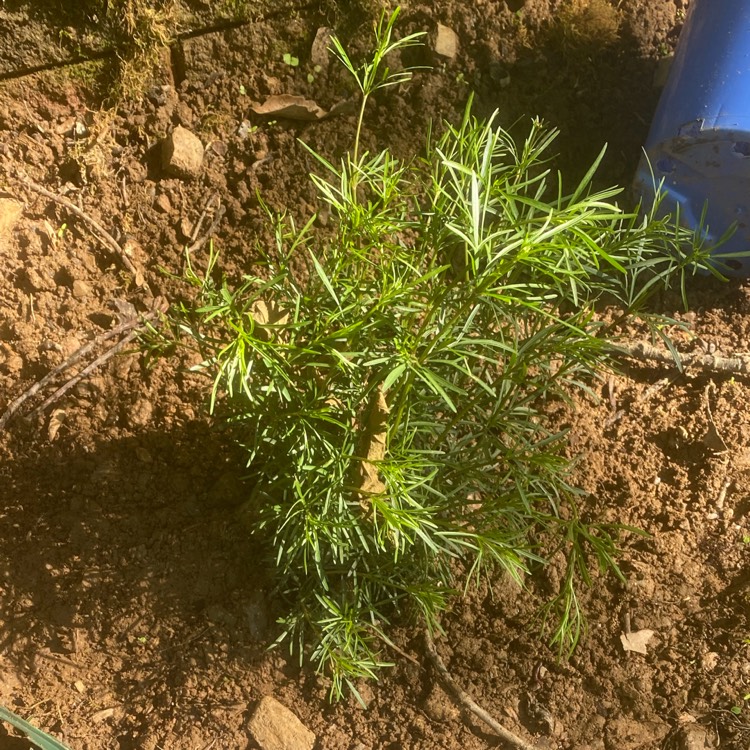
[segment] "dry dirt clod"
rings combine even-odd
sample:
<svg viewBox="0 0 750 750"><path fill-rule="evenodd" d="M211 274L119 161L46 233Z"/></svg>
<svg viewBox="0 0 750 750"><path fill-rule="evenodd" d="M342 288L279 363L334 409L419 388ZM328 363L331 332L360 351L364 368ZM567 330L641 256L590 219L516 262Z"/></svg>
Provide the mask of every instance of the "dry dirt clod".
<svg viewBox="0 0 750 750"><path fill-rule="evenodd" d="M23 205L14 199L7 197L0 197L0 238L11 232L21 215L23 210Z"/></svg>
<svg viewBox="0 0 750 750"><path fill-rule="evenodd" d="M425 699L422 706L423 709L430 719L439 723L456 720L460 717L460 712L448 695L438 685L434 685Z"/></svg>
<svg viewBox="0 0 750 750"><path fill-rule="evenodd" d="M640 721L622 716L608 722L605 731L606 736L605 745L620 750L650 750L650 748L660 747L662 740L670 733L670 726L664 722L655 719L650 721Z"/></svg>
<svg viewBox="0 0 750 750"><path fill-rule="evenodd" d="M190 131L183 127L178 125L168 137L162 142L162 167L167 174L186 180L195 179L201 172L204 156L204 146L198 137Z"/></svg>
<svg viewBox="0 0 750 750"><path fill-rule="evenodd" d="M688 723L680 727L675 736L675 745L678 750L707 750L713 746L709 735L709 731L704 727L697 723Z"/></svg>
<svg viewBox="0 0 750 750"><path fill-rule="evenodd" d="M458 37L455 31L449 27L442 24L438 23L434 38L433 49L435 55L444 60L453 60L457 56L458 48Z"/></svg>
<svg viewBox="0 0 750 750"><path fill-rule="evenodd" d="M271 696L265 696L261 700L249 722L248 728L253 740L259 745L262 750L312 750L316 739L315 735L302 724L295 714Z"/></svg>
<svg viewBox="0 0 750 750"><path fill-rule="evenodd" d="M72 289L73 297L79 300L83 300L89 298L92 293L91 287L84 281L77 279L73 282Z"/></svg>

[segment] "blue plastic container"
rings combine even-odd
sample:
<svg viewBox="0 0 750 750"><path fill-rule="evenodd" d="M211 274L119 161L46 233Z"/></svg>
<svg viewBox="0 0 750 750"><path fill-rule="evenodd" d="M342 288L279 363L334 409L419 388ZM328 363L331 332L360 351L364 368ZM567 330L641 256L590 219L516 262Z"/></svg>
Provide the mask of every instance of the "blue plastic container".
<svg viewBox="0 0 750 750"><path fill-rule="evenodd" d="M707 210L704 225L707 240L715 243L734 222L738 228L731 239L716 249L715 256L722 271L737 276L750 276L750 258L721 259L721 254L750 250L750 0L692 0L678 44L669 77L654 117L635 183L636 191L648 202L654 197L654 181L664 180L664 211L674 212L679 203L681 224L694 228L698 226L705 206Z"/></svg>

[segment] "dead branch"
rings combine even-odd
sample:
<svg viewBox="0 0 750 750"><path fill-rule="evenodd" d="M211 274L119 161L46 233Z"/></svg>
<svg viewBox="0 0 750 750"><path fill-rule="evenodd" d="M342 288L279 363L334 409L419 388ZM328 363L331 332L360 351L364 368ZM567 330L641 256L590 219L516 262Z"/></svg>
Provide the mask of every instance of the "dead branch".
<svg viewBox="0 0 750 750"><path fill-rule="evenodd" d="M692 367L698 367L705 370L737 374L750 375L750 354L735 354L729 357L725 357L714 354L705 353L681 354L679 356L683 368ZM614 353L642 361L652 361L670 365L676 365L674 356L667 350L656 347L646 342L641 341L630 344L626 343L620 343L613 345Z"/></svg>
<svg viewBox="0 0 750 750"><path fill-rule="evenodd" d="M56 377L84 357L93 349L103 343L129 330L140 322L137 320L130 320L98 336L88 343L82 346L69 357L9 404L6 410L0 418L0 430L2 430L15 413L26 401L34 396Z"/></svg>
<svg viewBox="0 0 750 750"><path fill-rule="evenodd" d="M133 276L137 286L146 286L142 272L138 270L121 246L104 227L68 199L58 194L48 190L34 181L24 173L19 170L16 175L28 188L66 208L86 223L94 232L102 243L121 259L124 266Z"/></svg>
<svg viewBox="0 0 750 750"><path fill-rule="evenodd" d="M82 359L98 346L125 333L124 338L111 347L58 389L31 413L42 411L57 400L69 390L119 351L137 335L138 331L158 318L166 309L164 300L159 298L154 309L141 317L129 319L112 329L98 336L78 349L59 365L10 403L0 418L0 430L4 429L7 424L26 401L33 397L57 377Z"/></svg>
<svg viewBox="0 0 750 750"><path fill-rule="evenodd" d="M431 662L449 691L461 706L472 713L485 723L506 743L511 747L520 750L536 750L535 746L529 743L504 727L485 710L480 706L457 684L440 657L437 651L431 634L426 629L425 634L425 641L427 652Z"/></svg>
<svg viewBox="0 0 750 750"><path fill-rule="evenodd" d="M221 203L217 193L215 194L206 205L193 232L191 239L191 243L187 249L191 253L200 249L215 233L225 213L225 208ZM213 220L204 234L198 237L201 227L210 207L214 201L216 204Z"/></svg>
<svg viewBox="0 0 750 750"><path fill-rule="evenodd" d="M55 402L78 383L107 361L134 339L138 332L137 330L132 330L120 340L78 373L67 381L64 385L59 388L40 405L34 409L31 413L32 414L42 411Z"/></svg>

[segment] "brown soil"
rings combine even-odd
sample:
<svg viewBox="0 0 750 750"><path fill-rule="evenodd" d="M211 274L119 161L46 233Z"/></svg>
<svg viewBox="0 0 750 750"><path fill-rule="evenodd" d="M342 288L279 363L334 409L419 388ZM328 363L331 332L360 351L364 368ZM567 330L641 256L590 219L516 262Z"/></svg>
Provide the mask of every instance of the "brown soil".
<svg viewBox="0 0 750 750"><path fill-rule="evenodd" d="M368 705L327 705L325 683L280 650L266 651L276 634L273 582L243 523L242 457L204 415L205 384L171 359L150 363L135 351L114 358L41 413L24 408L0 436L0 703L51 731L76 750L252 748L246 723L259 698L270 693L300 716L325 750L363 748L480 748L497 744L485 727L456 710L428 667L418 631L403 628L395 639L415 663L393 653L396 667L362 692ZM586 516L636 526L650 535L626 534L622 562L628 583L603 577L581 595L590 628L570 662L560 662L539 636L538 608L560 583L558 563L529 577L527 593L500 579L455 604L437 648L457 681L508 727L547 748L625 750L750 748L750 645L750 492L750 389L743 378L635 365L596 387L602 395L554 417L569 427ZM337 67L314 72L308 53L317 28L336 24L360 51L370 43L371 22L313 3L281 16L182 41L148 95L103 118L85 69L65 69L6 83L0 91L0 187L24 203L23 216L0 237L0 410L88 340L118 323L118 310L148 310L154 301L74 214L23 186L18 170L77 203L128 247L152 291L174 300L180 288L161 272L181 273L185 246L199 215L215 193L227 210L214 239L229 270L249 269L269 229L257 195L273 208L307 219L318 203L306 175L314 166L298 139L335 158L353 141L353 119L348 114L313 124L259 119L249 108L271 94L304 94L327 108L349 96L350 87ZM629 183L658 97L652 83L657 60L675 44L685 0L516 1L404 3L401 31L431 30L439 20L457 31L459 56L418 75L408 87L376 98L366 122L365 145L413 155L430 122L456 121L472 89L480 115L499 108L503 125L540 115L561 129L558 165L573 181L608 141L602 181ZM695 283L685 349L711 344L724 354L744 349L750 333L750 283ZM177 123L197 133L207 147L202 176L190 183L160 173L158 143ZM34 3L7 2L0 24L29 23L28 38L58 39L55 13L42 14ZM619 639L627 619L632 630L654 630L646 655L624 652ZM0 62L28 61L11 53L12 34L0 40ZM296 69L282 63L285 51L300 57ZM20 746L0 731L0 749Z"/></svg>

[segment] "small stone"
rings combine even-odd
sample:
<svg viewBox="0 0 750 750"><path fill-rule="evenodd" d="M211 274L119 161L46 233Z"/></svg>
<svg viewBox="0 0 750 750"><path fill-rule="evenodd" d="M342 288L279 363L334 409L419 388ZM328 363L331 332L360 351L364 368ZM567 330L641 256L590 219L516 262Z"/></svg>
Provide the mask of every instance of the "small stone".
<svg viewBox="0 0 750 750"><path fill-rule="evenodd" d="M252 123L248 120L243 120L238 128L237 135L241 140L245 140L253 131L253 127Z"/></svg>
<svg viewBox="0 0 750 750"><path fill-rule="evenodd" d="M316 740L315 735L301 723L294 713L284 706L271 696L265 696L261 700L249 722L248 729L254 741L260 746L261 750L312 750Z"/></svg>
<svg viewBox="0 0 750 750"><path fill-rule="evenodd" d="M361 681L356 687L359 698L352 696L352 704L356 709L365 710L369 708L375 697L372 687L365 681Z"/></svg>
<svg viewBox="0 0 750 750"><path fill-rule="evenodd" d="M169 99L172 94L172 87L168 85L156 85L150 88L146 95L153 104L158 107L165 106L168 102Z"/></svg>
<svg viewBox="0 0 750 750"><path fill-rule="evenodd" d="M161 212L166 214L171 213L172 209L172 205L170 200L167 195L162 193L155 198L154 205L157 210Z"/></svg>
<svg viewBox="0 0 750 750"><path fill-rule="evenodd" d="M174 130L162 143L162 165L165 173L187 180L196 178L201 172L204 155L204 148L199 138L190 131L181 126L177 126Z"/></svg>
<svg viewBox="0 0 750 750"><path fill-rule="evenodd" d="M212 152L221 157L225 157L229 148L225 142L220 140L216 140L211 143L210 147Z"/></svg>
<svg viewBox="0 0 750 750"><path fill-rule="evenodd" d="M451 28L442 24L438 24L433 48L435 55L446 60L453 60L457 56L458 48L458 36Z"/></svg>
<svg viewBox="0 0 750 750"><path fill-rule="evenodd" d="M333 34L332 28L324 27L320 27L317 31L311 49L310 56L310 60L313 64L324 68L328 65L330 58L329 48Z"/></svg>
<svg viewBox="0 0 750 750"><path fill-rule="evenodd" d="M5 197L0 197L0 238L11 232L21 216L23 209L23 205L19 202L11 198Z"/></svg>
<svg viewBox="0 0 750 750"><path fill-rule="evenodd" d="M192 240L192 237L194 229L194 224L190 220L185 217L182 217L179 224L180 233L183 239L188 240Z"/></svg>
<svg viewBox="0 0 750 750"><path fill-rule="evenodd" d="M136 456L141 462L146 463L152 463L153 459L152 455L144 448L140 446L136 446L135 451Z"/></svg>
<svg viewBox="0 0 750 750"><path fill-rule="evenodd" d="M77 299L82 300L86 299L92 295L92 291L89 285L85 282L81 280L75 280L72 285L72 291L73 297Z"/></svg>

